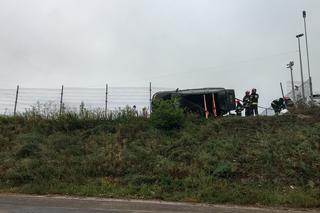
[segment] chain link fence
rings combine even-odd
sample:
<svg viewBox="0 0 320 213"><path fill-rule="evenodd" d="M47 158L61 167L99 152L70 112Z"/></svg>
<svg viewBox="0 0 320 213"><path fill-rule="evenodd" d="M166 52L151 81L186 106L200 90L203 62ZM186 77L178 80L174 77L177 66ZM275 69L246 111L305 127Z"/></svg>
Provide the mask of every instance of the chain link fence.
<svg viewBox="0 0 320 213"><path fill-rule="evenodd" d="M12 115L15 113L22 113L32 109L41 107L45 110L59 111L61 106L65 111L79 112L82 103L85 108L89 110L112 111L125 108L127 106L131 107L136 106L136 109L140 111L144 108L150 112L150 99L156 92L168 90L173 90L169 88L153 87L117 87L95 88L80 88L64 87L59 89L39 88L31 88L17 87L17 89L0 89L0 114L5 115Z"/></svg>
<svg viewBox="0 0 320 213"><path fill-rule="evenodd" d="M285 95L288 97L289 97L293 100L299 101L303 101L302 85L298 85L300 84L296 82L294 82L294 93L291 88L290 91ZM310 83L310 81L308 80L304 82L304 91L306 100L305 100L306 102L311 101ZM289 83L291 86L291 81ZM294 96L295 93L295 98Z"/></svg>

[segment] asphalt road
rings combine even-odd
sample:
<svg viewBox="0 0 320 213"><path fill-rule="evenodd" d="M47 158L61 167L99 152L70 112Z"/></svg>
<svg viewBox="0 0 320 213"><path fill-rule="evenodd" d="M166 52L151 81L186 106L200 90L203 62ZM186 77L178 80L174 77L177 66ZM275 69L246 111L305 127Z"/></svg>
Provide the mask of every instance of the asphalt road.
<svg viewBox="0 0 320 213"><path fill-rule="evenodd" d="M311 210L298 211L288 210L262 209L250 207L225 206L193 204L152 201L126 200L107 199L91 198L75 198L69 197L47 196L11 195L13 194L0 194L0 213L180 213L184 212L200 213L273 213L295 213L320 212L315 210L311 211Z"/></svg>

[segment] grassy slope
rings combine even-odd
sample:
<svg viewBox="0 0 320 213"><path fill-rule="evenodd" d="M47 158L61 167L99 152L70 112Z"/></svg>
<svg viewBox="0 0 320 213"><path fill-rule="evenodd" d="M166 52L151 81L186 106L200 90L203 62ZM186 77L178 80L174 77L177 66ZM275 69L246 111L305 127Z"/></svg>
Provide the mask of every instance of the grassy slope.
<svg viewBox="0 0 320 213"><path fill-rule="evenodd" d="M94 196L157 199L215 203L256 204L277 206L306 207L320 207L320 113L317 111L313 118L300 117L295 115L274 117L240 118L233 117L206 121L193 117L188 118L183 127L176 131L162 131L151 127L145 118L124 118L112 121L106 121L94 119L80 119L70 115L59 119L47 119L0 117L0 191L45 194L49 193Z"/></svg>

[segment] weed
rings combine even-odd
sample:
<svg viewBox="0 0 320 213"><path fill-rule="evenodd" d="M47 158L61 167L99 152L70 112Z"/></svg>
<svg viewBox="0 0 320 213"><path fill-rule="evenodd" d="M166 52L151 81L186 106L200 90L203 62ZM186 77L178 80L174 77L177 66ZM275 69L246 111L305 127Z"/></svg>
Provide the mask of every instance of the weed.
<svg viewBox="0 0 320 213"><path fill-rule="evenodd" d="M71 195L157 199L217 203L223 203L301 207L320 207L320 117L300 117L301 113L312 115L311 111L295 113L286 116L245 118L229 117L212 120L205 120L196 115L180 114L173 103L165 103L149 120L144 117L137 117L130 108L107 116L84 109L80 115L66 111L61 117L53 113L45 116L36 111L15 117L0 117L0 191L45 194L51 193Z"/></svg>

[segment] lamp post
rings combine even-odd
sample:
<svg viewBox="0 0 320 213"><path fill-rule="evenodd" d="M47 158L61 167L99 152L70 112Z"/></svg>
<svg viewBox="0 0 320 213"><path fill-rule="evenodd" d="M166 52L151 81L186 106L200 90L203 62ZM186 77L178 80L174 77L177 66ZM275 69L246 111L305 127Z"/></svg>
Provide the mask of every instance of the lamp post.
<svg viewBox="0 0 320 213"><path fill-rule="evenodd" d="M306 48L307 55L308 71L309 82L310 92L310 97L312 104L313 102L313 94L312 81L310 71L310 66L309 55L308 42L307 35L306 18L306 11L303 11L304 26L305 32Z"/></svg>
<svg viewBox="0 0 320 213"><path fill-rule="evenodd" d="M301 78L302 94L303 100L305 103L305 96L304 85L303 72L302 63L301 50L300 39L303 35L304 37L304 34L298 34L300 35L296 35L296 37L298 40L299 53L300 63Z"/></svg>
<svg viewBox="0 0 320 213"><path fill-rule="evenodd" d="M295 102L296 100L295 91L293 77L293 70L294 62L292 61L290 61L288 65L287 63L287 68L289 68L291 73L291 79L292 91L293 101Z"/></svg>

